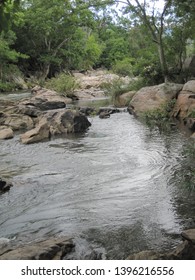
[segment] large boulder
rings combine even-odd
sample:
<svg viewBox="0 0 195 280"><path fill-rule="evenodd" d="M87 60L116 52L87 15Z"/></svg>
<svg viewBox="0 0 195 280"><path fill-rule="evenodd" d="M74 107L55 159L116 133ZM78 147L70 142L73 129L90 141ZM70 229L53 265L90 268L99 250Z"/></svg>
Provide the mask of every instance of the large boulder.
<svg viewBox="0 0 195 280"><path fill-rule="evenodd" d="M118 107L123 107L128 106L134 95L135 95L136 91L131 91L124 93L117 97L115 101L114 100L114 105Z"/></svg>
<svg viewBox="0 0 195 280"><path fill-rule="evenodd" d="M21 139L22 143L27 144L43 141L42 140L48 139L52 136L63 134L83 132L91 125L87 118L87 117L75 110L66 109L62 110L53 110L49 111L42 115L38 118L39 120L35 128L21 135Z"/></svg>
<svg viewBox="0 0 195 280"><path fill-rule="evenodd" d="M168 83L164 83L159 85L147 87L142 88L138 91L136 93L133 97L130 103L130 106L131 112L132 110L135 115L139 115L145 112L150 111L157 109L161 109L166 103L177 97L178 94L183 87L183 85L181 84Z"/></svg>
<svg viewBox="0 0 195 280"><path fill-rule="evenodd" d="M179 119L183 120L187 118L194 118L195 116L195 80L190 80L192 81L189 81L184 85L182 90L179 94L173 111L173 116Z"/></svg>
<svg viewBox="0 0 195 280"><path fill-rule="evenodd" d="M74 247L74 245L71 239L67 238L53 238L51 239L37 242L33 244L24 245L19 247L13 248L8 245L6 249L5 249L1 251L0 249L0 260L62 260L66 255L67 254L71 252Z"/></svg>

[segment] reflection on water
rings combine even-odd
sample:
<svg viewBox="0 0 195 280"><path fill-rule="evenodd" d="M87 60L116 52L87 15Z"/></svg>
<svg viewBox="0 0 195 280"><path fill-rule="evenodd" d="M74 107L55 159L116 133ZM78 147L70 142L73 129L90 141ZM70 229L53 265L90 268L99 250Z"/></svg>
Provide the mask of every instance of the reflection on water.
<svg viewBox="0 0 195 280"><path fill-rule="evenodd" d="M125 258L132 253L147 249L165 250L176 245L180 240L178 236L181 231L192 222L194 213L194 196L187 191L183 192L180 186L180 177L174 175L180 170L183 145L186 141L185 137L176 130L168 134L159 134L158 130L151 131L146 127L127 113L120 113L112 115L109 119L90 118L92 125L87 132L79 135L53 139L49 142L27 145L22 145L17 137L7 141L0 141L0 156L1 160L0 171L1 176L11 177L14 185L10 192L0 196L0 236L9 238L14 236L16 242L25 242L55 235L64 235L73 237L80 242L78 247L83 249L82 240L89 242L89 247L93 245L109 258ZM181 203L185 206L181 212ZM80 258L77 254L74 258Z"/></svg>

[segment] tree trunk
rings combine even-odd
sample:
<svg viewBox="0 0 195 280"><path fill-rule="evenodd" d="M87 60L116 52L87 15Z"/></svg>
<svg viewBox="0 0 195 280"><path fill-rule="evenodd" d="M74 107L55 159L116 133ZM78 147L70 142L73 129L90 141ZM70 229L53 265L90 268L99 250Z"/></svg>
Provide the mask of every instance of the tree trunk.
<svg viewBox="0 0 195 280"><path fill-rule="evenodd" d="M49 62L46 66L45 64L44 67L42 77L43 81L44 79L45 81L48 76L50 71L50 67L51 65Z"/></svg>
<svg viewBox="0 0 195 280"><path fill-rule="evenodd" d="M167 64L165 55L164 50L163 41L162 43L162 38L159 38L158 46L158 50L160 62L161 67L164 78L164 81L165 83L168 82L169 76Z"/></svg>

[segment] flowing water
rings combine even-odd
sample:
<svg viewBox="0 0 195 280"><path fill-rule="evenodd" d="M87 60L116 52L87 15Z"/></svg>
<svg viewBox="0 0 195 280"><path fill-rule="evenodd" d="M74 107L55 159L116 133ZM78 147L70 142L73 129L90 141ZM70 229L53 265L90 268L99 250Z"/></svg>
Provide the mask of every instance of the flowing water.
<svg viewBox="0 0 195 280"><path fill-rule="evenodd" d="M25 92L24 90L22 91L15 92L5 93L7 94L3 93L0 92L0 100L8 100L15 101L25 98L29 97L31 94L31 92L27 90Z"/></svg>
<svg viewBox="0 0 195 280"><path fill-rule="evenodd" d="M21 144L18 135L13 139L0 142L0 173L2 177L10 178L14 185L9 192L0 196L0 237L13 239L17 243L24 243L56 236L68 236L74 238L76 245L76 252L69 258L82 259L92 250L108 259L123 259L132 253L147 249L166 250L175 247L180 241L180 232L194 223L194 215L195 211L194 194L181 186L181 172L183 147L187 140L185 135L176 129L166 134L162 134L157 130L151 130L126 112L111 115L110 119L89 118L92 125L86 133L73 136L55 138L47 142L25 145Z"/></svg>

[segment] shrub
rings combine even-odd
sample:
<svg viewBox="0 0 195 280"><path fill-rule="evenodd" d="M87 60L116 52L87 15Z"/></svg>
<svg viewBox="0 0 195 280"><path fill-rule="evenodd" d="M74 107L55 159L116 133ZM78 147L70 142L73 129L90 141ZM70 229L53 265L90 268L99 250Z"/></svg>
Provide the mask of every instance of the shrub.
<svg viewBox="0 0 195 280"><path fill-rule="evenodd" d="M192 142L188 142L184 147L183 153L182 164L181 172L180 172L182 176L181 180L182 186L183 186L191 191L195 191L195 165L194 161L195 155L195 144L194 139Z"/></svg>
<svg viewBox="0 0 195 280"><path fill-rule="evenodd" d="M0 91L3 92L7 92L19 89L21 88L21 85L17 82L20 78L23 79L23 75L22 73L17 66L18 65L11 64L7 64L9 65L4 65L2 68L2 73L0 81Z"/></svg>
<svg viewBox="0 0 195 280"><path fill-rule="evenodd" d="M188 113L187 117L191 118L195 118L195 109L192 110L192 111Z"/></svg>
<svg viewBox="0 0 195 280"><path fill-rule="evenodd" d="M127 84L125 84L122 78L119 78L109 83L103 83L100 87L104 90L105 94L111 96L113 102L115 103L121 94L131 91L136 91L143 87L144 86L144 81L140 78L133 79Z"/></svg>
<svg viewBox="0 0 195 280"><path fill-rule="evenodd" d="M8 82L3 82L5 81L0 80L0 92L8 92L14 90L16 87L16 85L12 83Z"/></svg>
<svg viewBox="0 0 195 280"><path fill-rule="evenodd" d="M76 82L75 78L70 75L69 75L65 73L62 73L57 76L50 79L51 80L46 81L45 86L50 89L52 89L63 95L67 96L71 96L74 90L78 87L78 83Z"/></svg>
<svg viewBox="0 0 195 280"><path fill-rule="evenodd" d="M117 61L116 61L114 65L113 63L112 69L114 73L124 76L133 76L132 65L132 60L129 58L124 58L123 60Z"/></svg>
<svg viewBox="0 0 195 280"><path fill-rule="evenodd" d="M170 114L175 103L175 99L172 99L172 100L166 103L161 108L153 109L155 110L150 110L145 112L141 115L141 119L143 119L146 123L146 124L152 128L154 127L158 127L161 130L169 130L171 127L171 121L170 123L171 118L171 114Z"/></svg>

